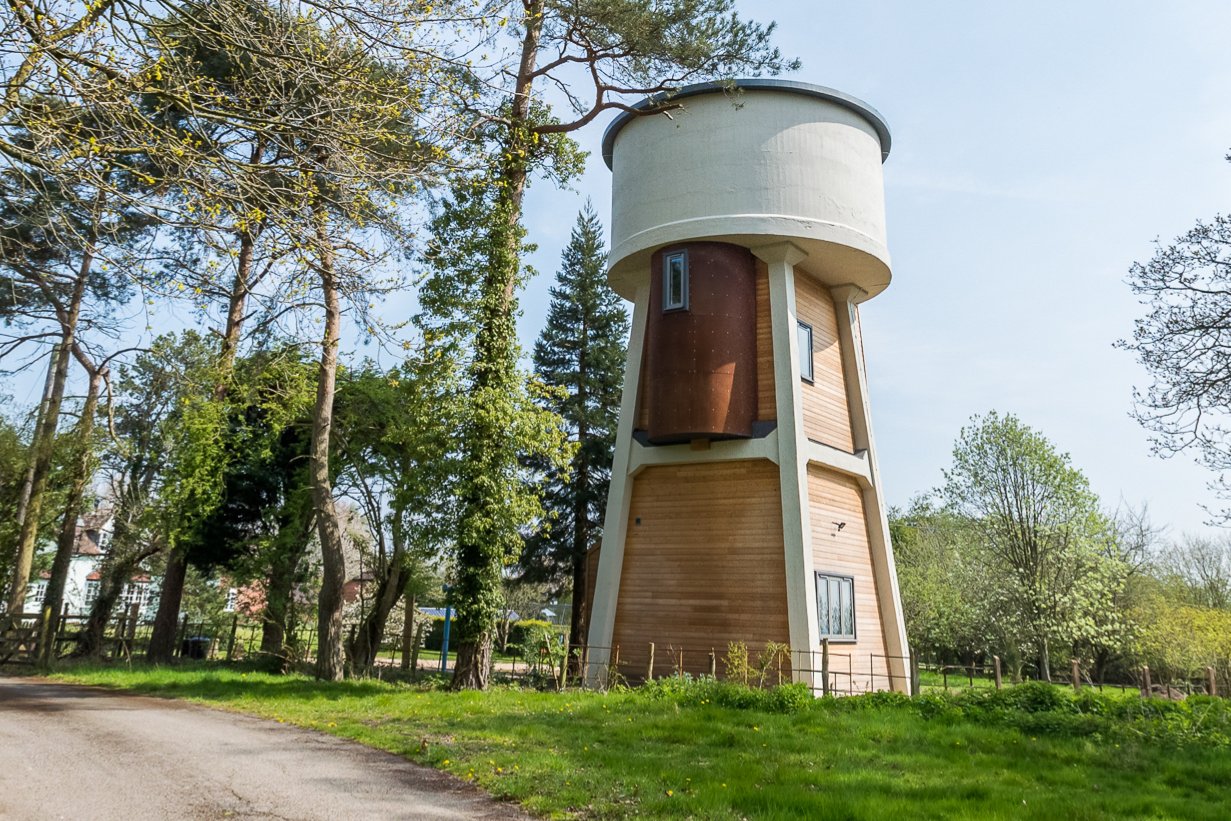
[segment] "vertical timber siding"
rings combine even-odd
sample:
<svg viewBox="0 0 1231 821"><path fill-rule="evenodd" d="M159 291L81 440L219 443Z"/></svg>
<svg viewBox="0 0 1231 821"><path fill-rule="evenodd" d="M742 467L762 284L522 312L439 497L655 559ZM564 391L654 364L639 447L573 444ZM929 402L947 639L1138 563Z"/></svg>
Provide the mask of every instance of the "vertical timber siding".
<svg viewBox="0 0 1231 821"><path fill-rule="evenodd" d="M813 334L813 359L814 383L801 383L805 435L810 439L849 452L853 451L853 443L845 382L843 373L834 303L825 287L797 267L795 281L796 311L800 321L812 326Z"/></svg>
<svg viewBox="0 0 1231 821"><path fill-rule="evenodd" d="M770 302L768 279L768 265L758 258L755 262L757 377L758 392L756 419L763 421L776 420L776 406Z"/></svg>
<svg viewBox="0 0 1231 821"><path fill-rule="evenodd" d="M655 675L669 675L682 648L685 670L694 673L708 672L711 647L717 654L719 675L728 642L746 641L754 658L766 641L788 642L783 536L778 467L767 460L648 467L635 477L613 637L619 648L621 674L637 682L646 674L649 642L655 642Z"/></svg>
<svg viewBox="0 0 1231 821"><path fill-rule="evenodd" d="M813 464L808 467L808 491L814 568L816 572L854 577L856 643L831 643L831 670L842 671L851 670L854 674L849 681L845 675L837 677L836 682L840 692L850 687L855 693L871 689L888 689L884 634L870 550L861 488L856 480ZM815 596L815 581L809 583L809 595ZM867 674L872 671L876 673L875 683ZM840 531L835 522L845 522Z"/></svg>

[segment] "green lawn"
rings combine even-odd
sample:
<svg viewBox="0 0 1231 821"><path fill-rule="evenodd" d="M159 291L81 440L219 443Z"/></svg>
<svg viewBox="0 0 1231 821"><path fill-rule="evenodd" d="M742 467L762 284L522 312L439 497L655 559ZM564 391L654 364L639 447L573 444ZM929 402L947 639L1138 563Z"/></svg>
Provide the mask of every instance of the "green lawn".
<svg viewBox="0 0 1231 821"><path fill-rule="evenodd" d="M700 691L684 696L631 691L547 693L514 689L459 694L367 680L324 685L299 676L275 676L214 665L172 669L75 667L59 671L54 678L176 697L301 725L382 748L474 781L495 795L520 801L532 812L552 817L835 818L1115 818L1226 818L1231 809L1231 742L1227 737L1228 710L1219 703L1162 712L1156 721L1116 730L1105 716L1081 714L1058 721L1043 712L1024 725L974 719L937 695L912 703L904 699L842 699L785 706L785 711L720 706ZM1148 737L1155 726L1166 730L1160 738ZM1185 742L1190 724L1198 735Z"/></svg>

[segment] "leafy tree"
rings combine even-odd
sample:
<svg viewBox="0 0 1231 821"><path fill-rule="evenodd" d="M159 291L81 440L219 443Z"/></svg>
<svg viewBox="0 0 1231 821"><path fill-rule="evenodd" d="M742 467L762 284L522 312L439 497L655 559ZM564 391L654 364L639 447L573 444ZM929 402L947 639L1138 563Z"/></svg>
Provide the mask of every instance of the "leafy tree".
<svg viewBox="0 0 1231 821"><path fill-rule="evenodd" d="M548 478L544 499L549 525L528 541L520 561L526 580L549 582L558 590L571 586L573 604L569 643L575 646L585 643L586 553L600 538L616 434L629 323L621 298L606 285L606 261L600 221L588 202L577 223L562 257L546 325L534 347L534 366L539 377L558 392L547 395L546 406L565 420L566 428L578 445L567 474L557 474Z"/></svg>
<svg viewBox="0 0 1231 821"><path fill-rule="evenodd" d="M1084 475L1044 437L1011 415L1002 416L993 411L964 426L954 446L952 467L945 471L944 499L952 511L972 523L980 539L984 562L981 571L999 595L996 614L1023 648L1034 652L1041 675L1050 680L1050 653L1059 642L1071 644L1097 630L1092 614L1111 605L1114 590L1124 575L1100 548L1110 537L1108 524Z"/></svg>
<svg viewBox="0 0 1231 821"><path fill-rule="evenodd" d="M448 493L455 468L451 435L456 420L457 384L455 363L444 357L409 358L402 366L383 373L372 365L345 377L339 392L336 443L341 471L338 483L363 510L372 538L375 593L353 636L349 653L352 667L363 671L373 666L391 614L403 593L422 594L429 567L436 563L453 528L453 505Z"/></svg>
<svg viewBox="0 0 1231 821"><path fill-rule="evenodd" d="M114 510L113 536L101 568L99 590L82 633L77 653L93 657L102 652L105 628L125 584L146 561L168 549L179 538L180 498L176 493L177 477L186 471L181 462L194 452L183 443L199 432L191 417L202 393L208 393L214 358L213 344L193 331L177 336L160 336L130 364L120 367L112 410L113 444L102 455L102 470L107 483L107 497Z"/></svg>
<svg viewBox="0 0 1231 821"><path fill-rule="evenodd" d="M1152 259L1132 265L1127 282L1147 312L1136 320L1132 339L1118 341L1118 347L1134 352L1152 380L1144 391L1134 391L1137 420L1151 433L1154 452L1166 457L1189 451L1217 476L1212 485L1223 497L1231 497L1231 487L1225 475L1231 467L1231 440L1228 436L1228 421L1231 411L1231 239L1231 216L1219 215L1199 223L1169 244L1158 243Z"/></svg>
<svg viewBox="0 0 1231 821"><path fill-rule="evenodd" d="M935 507L928 498L915 499L908 511L890 510L889 521L907 633L912 652L921 652L946 661L972 662L988 650L999 651L1003 646L993 613L995 590L990 590L983 572L977 527L971 522L942 508Z"/></svg>
<svg viewBox="0 0 1231 821"><path fill-rule="evenodd" d="M1182 599L1195 606L1227 610L1231 610L1231 539L1193 536L1185 536L1172 546L1163 559L1163 569L1183 582Z"/></svg>

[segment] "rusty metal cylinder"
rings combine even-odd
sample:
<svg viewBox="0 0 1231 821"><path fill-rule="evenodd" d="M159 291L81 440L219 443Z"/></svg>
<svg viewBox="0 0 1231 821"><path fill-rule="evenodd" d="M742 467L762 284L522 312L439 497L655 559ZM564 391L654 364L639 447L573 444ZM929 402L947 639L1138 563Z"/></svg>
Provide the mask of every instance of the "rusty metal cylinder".
<svg viewBox="0 0 1231 821"><path fill-rule="evenodd" d="M699 439L750 438L757 406L755 261L751 253L742 246L717 242L691 242L665 247L652 254L650 301L647 323L644 367L647 434L652 444L670 444ZM664 261L679 260L681 253L686 260L687 280L682 307L672 307L671 300L679 301L680 293L666 290Z"/></svg>

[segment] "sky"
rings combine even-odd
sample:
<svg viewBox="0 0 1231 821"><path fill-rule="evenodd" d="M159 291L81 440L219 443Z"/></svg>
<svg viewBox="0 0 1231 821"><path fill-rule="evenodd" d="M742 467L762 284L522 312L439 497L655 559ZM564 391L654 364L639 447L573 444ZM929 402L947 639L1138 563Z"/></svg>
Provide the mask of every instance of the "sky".
<svg viewBox="0 0 1231 821"><path fill-rule="evenodd" d="M1133 387L1148 384L1132 354L1112 348L1142 312L1124 281L1131 263L1150 257L1155 239L1168 240L1231 204L1231 91L1231 4L1223 2L944 2L736 2L744 15L778 22L776 41L784 53L803 61L795 79L835 88L867 101L887 118L894 140L884 171L893 284L861 309L875 435L887 502L901 506L941 483L955 437L972 415L997 409L1041 431L1085 473L1107 506L1148 504L1153 522L1170 527L1170 536L1206 531L1204 506L1220 507L1207 485L1212 475L1186 455L1164 461L1151 455L1147 435L1131 417ZM525 212L529 240L539 245L530 262L540 272L523 294L519 333L527 351L544 324L552 279L578 211L589 198L607 225L610 211L610 173L601 160L600 141L610 115L576 135L590 155L584 175L566 192L541 181L530 189ZM21 406L37 402L42 376L32 370L1 386ZM148 333L177 329L192 319L179 309L161 308ZM387 303L384 318L399 322L415 312L412 292Z"/></svg>
<svg viewBox="0 0 1231 821"><path fill-rule="evenodd" d="M749 17L777 20L780 49L803 62L793 78L838 89L867 101L886 117L894 138L885 168L888 232L894 279L888 291L861 306L874 428L887 502L898 506L941 484L958 431L973 415L994 409L1015 414L1069 454L1107 506L1148 503L1151 518L1174 536L1207 531L1205 506L1220 506L1206 486L1212 475L1186 455L1166 460L1151 456L1147 434L1131 417L1133 387L1148 384L1132 354L1112 348L1142 312L1124 281L1131 263L1150 258L1155 239L1167 240L1231 204L1231 85L1231 4L1216 2L1105 2L1080 3L744 2L737 4ZM589 197L606 223L610 213L610 177L598 148L609 117L579 135L591 156L575 191L532 188L526 210L529 238L540 246L532 262L541 272L524 295L520 332L529 345L544 323L550 282L578 209Z"/></svg>

